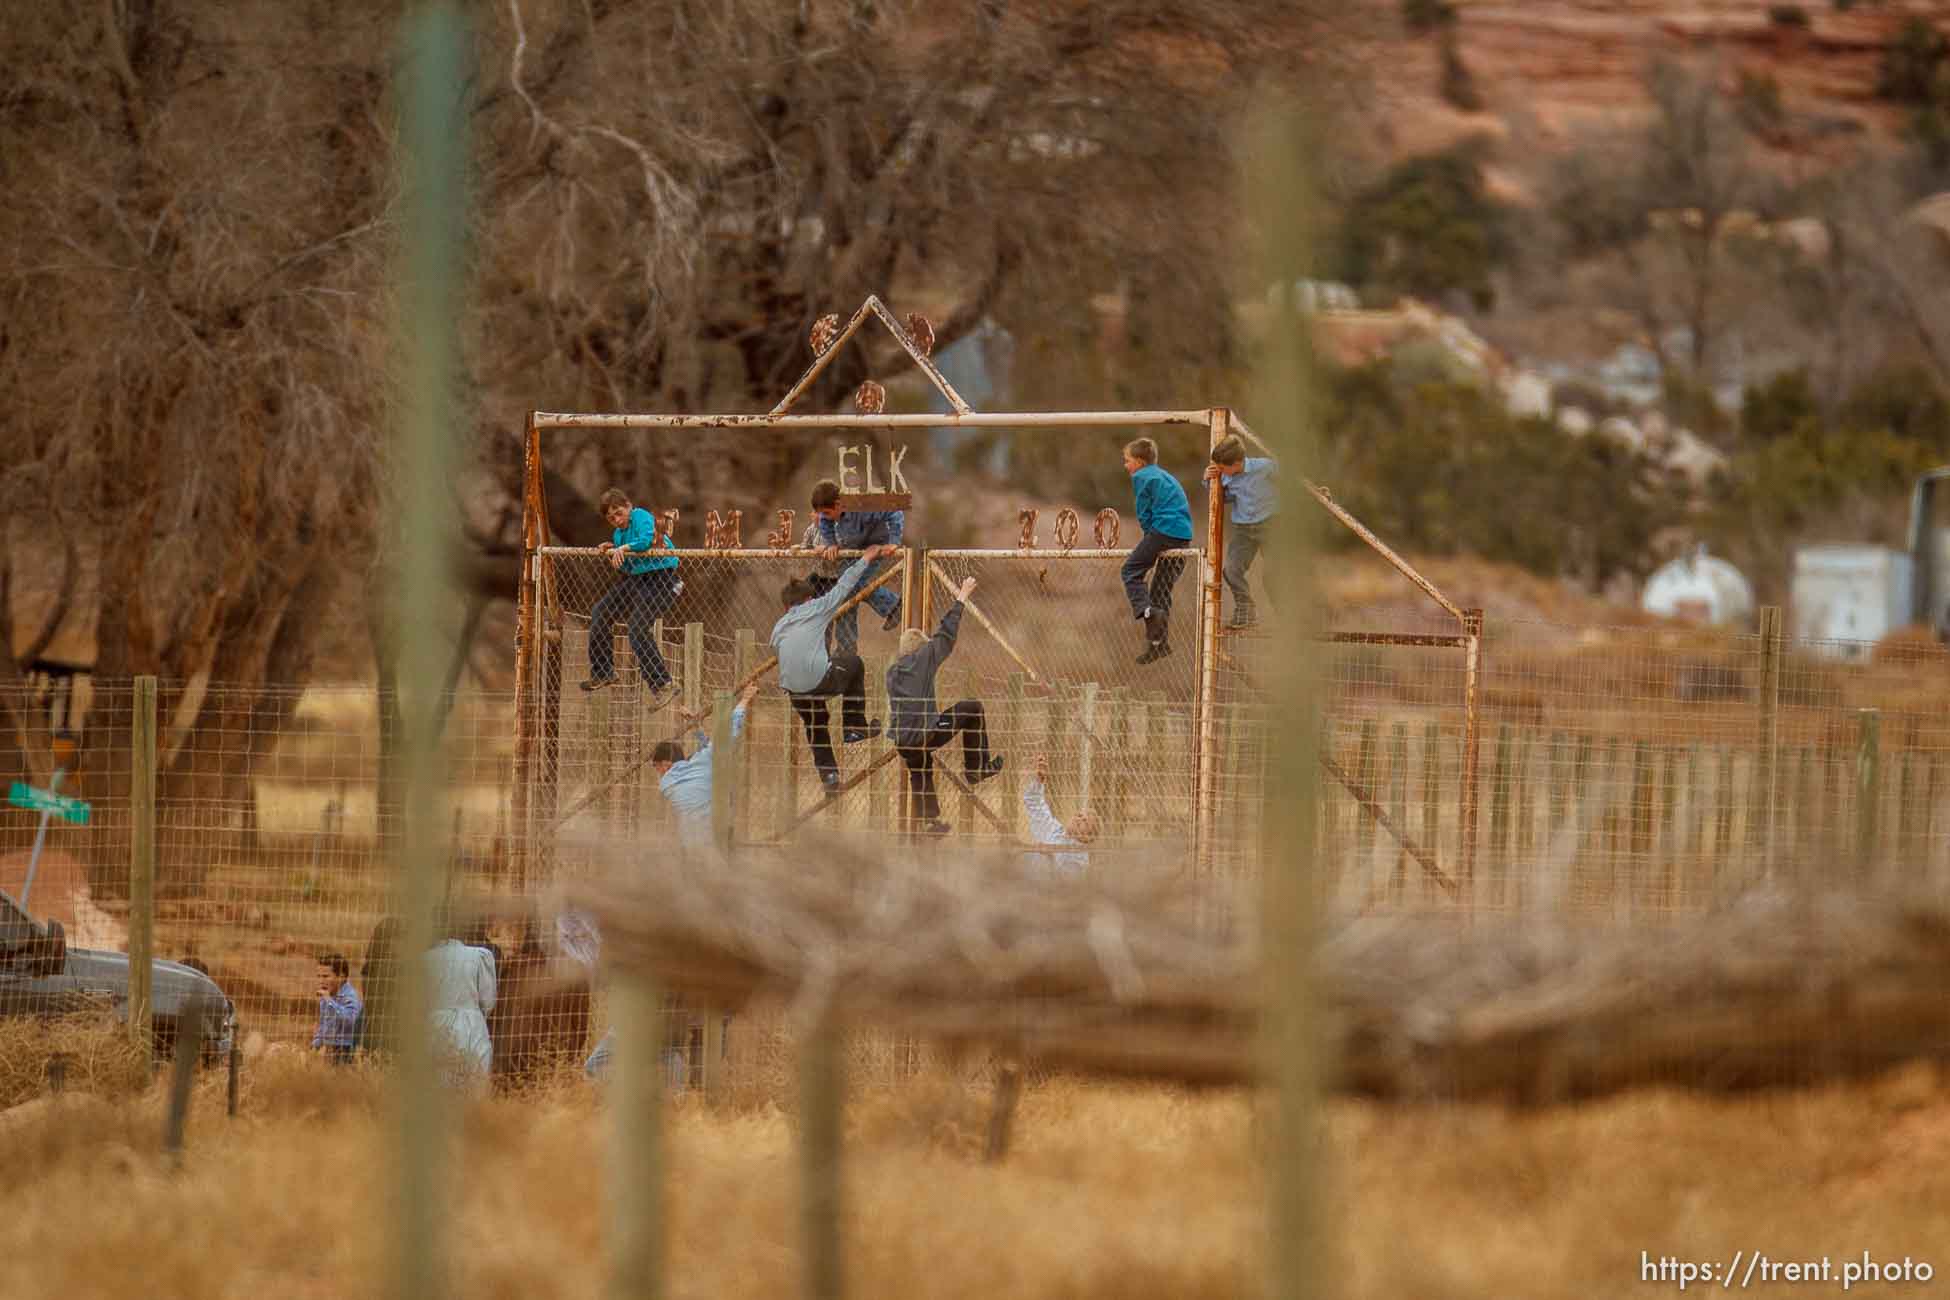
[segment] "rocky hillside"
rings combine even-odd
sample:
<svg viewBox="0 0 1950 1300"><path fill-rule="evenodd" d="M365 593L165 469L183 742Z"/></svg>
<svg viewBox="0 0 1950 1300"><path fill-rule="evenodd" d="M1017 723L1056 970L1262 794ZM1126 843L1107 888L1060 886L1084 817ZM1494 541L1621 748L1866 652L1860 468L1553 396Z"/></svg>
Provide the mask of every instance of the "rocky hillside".
<svg viewBox="0 0 1950 1300"><path fill-rule="evenodd" d="M1646 105L1641 73L1650 59L1663 55L1711 55L1722 59L1730 85L1743 74L1774 79L1795 126L1778 144L1786 152L1821 153L1864 133L1894 133L1902 117L1873 96L1883 49L1911 16L1944 18L1945 5L1917 0L1861 0L1840 9L1830 0L1784 3L1779 0L1475 0L1453 0L1455 46L1484 104L1482 112L1461 112L1442 99L1442 44L1433 36L1408 31L1400 0L1368 0L1379 38L1369 65L1376 89L1377 130L1389 148L1401 153L1429 152L1468 134L1523 132L1542 145L1567 145L1581 127Z"/></svg>

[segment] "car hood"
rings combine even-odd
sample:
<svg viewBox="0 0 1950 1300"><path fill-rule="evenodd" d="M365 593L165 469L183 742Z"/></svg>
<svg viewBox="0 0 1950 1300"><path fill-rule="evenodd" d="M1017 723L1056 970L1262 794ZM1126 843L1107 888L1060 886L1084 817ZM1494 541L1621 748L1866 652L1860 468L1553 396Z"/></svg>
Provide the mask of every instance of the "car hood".
<svg viewBox="0 0 1950 1300"><path fill-rule="evenodd" d="M209 977L190 967L171 961L157 959L152 962L151 1007L154 1014L175 1015L189 998L198 993L214 997L219 1006L228 1006L228 1001L219 986ZM130 960L126 954L96 950L69 948L64 973L77 979L84 988L99 988L112 993L118 1003L125 1003L128 996Z"/></svg>

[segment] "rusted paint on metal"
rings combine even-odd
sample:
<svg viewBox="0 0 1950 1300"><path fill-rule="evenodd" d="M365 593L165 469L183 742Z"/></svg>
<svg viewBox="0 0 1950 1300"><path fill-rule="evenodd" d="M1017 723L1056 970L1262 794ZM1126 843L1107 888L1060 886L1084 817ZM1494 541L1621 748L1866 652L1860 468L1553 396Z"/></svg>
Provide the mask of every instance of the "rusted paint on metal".
<svg viewBox="0 0 1950 1300"><path fill-rule="evenodd" d="M839 317L837 313L828 313L815 321L809 332L809 345L815 357L822 355L831 349L840 332Z"/></svg>
<svg viewBox="0 0 1950 1300"><path fill-rule="evenodd" d="M1473 887L1479 795L1480 721L1478 714L1478 686L1481 668L1481 648L1484 612L1478 607L1461 612L1468 644L1464 648L1464 741L1461 818L1461 842L1459 869L1463 902L1471 901Z"/></svg>
<svg viewBox="0 0 1950 1300"><path fill-rule="evenodd" d="M530 788L533 777L536 719L534 706L539 684L540 621L538 548L547 540L542 513L540 434L531 416L523 435L523 489L522 542L518 591L515 676L516 728L514 786L511 795L511 844L503 846L519 889L529 880L531 843L529 823Z"/></svg>
<svg viewBox="0 0 1950 1300"><path fill-rule="evenodd" d="M763 419L782 416L796 404L834 357L838 355L842 345L856 332L869 313L864 302L842 329L834 332L831 327L837 320L837 314L830 314L815 322L809 339L816 356L807 369L772 410L769 417L747 417L753 419ZM714 427L708 424L689 427Z"/></svg>
<svg viewBox="0 0 1950 1300"><path fill-rule="evenodd" d="M1349 774L1329 755L1324 753L1320 755L1321 766L1343 786L1367 815L1392 836L1403 849L1417 861L1427 875L1453 898L1460 894L1457 882L1441 870L1434 857L1408 834L1405 828L1398 826L1372 794Z"/></svg>
<svg viewBox="0 0 1950 1300"><path fill-rule="evenodd" d="M852 395L854 406L861 414L876 415L884 411L886 399L886 390L884 386L870 378L861 382Z"/></svg>
<svg viewBox="0 0 1950 1300"><path fill-rule="evenodd" d="M745 558L786 558L802 560L819 554L818 548L790 547L766 548L731 548L716 550L678 546L658 549L657 554L703 559L720 558L736 559ZM606 553L596 547L548 546L539 549L539 553L546 558L584 556L595 557ZM859 550L844 550L837 553L842 557L857 557L863 553ZM1011 555L1015 552L1003 551L996 554Z"/></svg>
<svg viewBox="0 0 1950 1300"><path fill-rule="evenodd" d="M1203 875L1212 872L1215 840L1217 762L1216 704L1222 592L1221 580L1224 540L1223 493L1218 481L1208 481L1207 534L1201 589L1200 642L1197 647L1198 679L1196 706L1195 800L1194 809L1195 870ZM1212 410L1208 427L1209 446L1215 446L1229 432L1230 412L1222 407Z"/></svg>
<svg viewBox="0 0 1950 1300"><path fill-rule="evenodd" d="M1121 531L1121 517L1115 509L1107 507L1099 511L1096 516L1093 529L1094 539L1099 550L1111 550L1117 548Z"/></svg>
<svg viewBox="0 0 1950 1300"><path fill-rule="evenodd" d="M677 507L669 507L662 513L658 526L659 536L653 540L652 551L665 552L672 548L664 545L664 537L675 541L680 512Z"/></svg>
<svg viewBox="0 0 1950 1300"><path fill-rule="evenodd" d="M936 341L935 332L929 319L919 312L910 312L904 317L903 322L907 334L921 356L930 358Z"/></svg>
<svg viewBox="0 0 1950 1300"><path fill-rule="evenodd" d="M909 319L918 318L926 329L927 344L925 348L920 345L920 341L898 322L876 295L869 295L864 306L880 319L899 344L936 389L950 404L954 412L964 414L971 409L929 357L935 340L932 326L917 314Z"/></svg>
<svg viewBox="0 0 1950 1300"><path fill-rule="evenodd" d="M1417 634L1359 631L1339 631L1329 635L1325 640L1337 643L1368 644L1415 647L1466 649L1471 642L1468 636L1457 634Z"/></svg>
<svg viewBox="0 0 1950 1300"><path fill-rule="evenodd" d="M1020 529L1018 550L1025 553L1030 553L1036 550L1035 526L1040 512L1034 508L1022 508L1017 511Z"/></svg>
<svg viewBox="0 0 1950 1300"><path fill-rule="evenodd" d="M767 546L774 550L783 550L793 546L793 530L795 511L788 509L779 509L776 513L778 527L767 535Z"/></svg>
<svg viewBox="0 0 1950 1300"><path fill-rule="evenodd" d="M930 550L932 556L944 559L1008 559L1069 560L1073 561L1126 559L1130 551L1124 549L1079 548L1068 552L1052 548L1011 549L942 548ZM1198 547L1182 547L1161 552L1162 557L1197 560L1203 553Z"/></svg>
<svg viewBox="0 0 1950 1300"><path fill-rule="evenodd" d="M686 430L859 429L1006 428L1010 429L1076 427L1112 428L1167 426L1203 427L1209 418L1206 410L1061 411L1049 412L981 412L971 411L945 413L886 413L879 415L755 413L742 414L538 413L536 419L541 429L624 430Z"/></svg>
<svg viewBox="0 0 1950 1300"><path fill-rule="evenodd" d="M715 509L706 514L706 548L713 551L726 551L742 549L742 511L731 510L722 518Z"/></svg>
<svg viewBox="0 0 1950 1300"><path fill-rule="evenodd" d="M1074 550L1080 530L1080 519L1077 511L1072 508L1065 507L1058 510L1055 526L1055 539L1060 550L1066 553Z"/></svg>

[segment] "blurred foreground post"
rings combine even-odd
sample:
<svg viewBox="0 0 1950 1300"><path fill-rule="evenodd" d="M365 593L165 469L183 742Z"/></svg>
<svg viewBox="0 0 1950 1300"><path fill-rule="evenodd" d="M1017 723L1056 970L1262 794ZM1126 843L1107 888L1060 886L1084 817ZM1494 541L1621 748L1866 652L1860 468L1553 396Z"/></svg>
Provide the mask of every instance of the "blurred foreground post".
<svg viewBox="0 0 1950 1300"><path fill-rule="evenodd" d="M183 1001L178 1011L171 1076L164 1122L163 1145L165 1153L175 1162L180 1162L196 1066L202 1054L204 1029L207 1019L215 1010L204 993L196 992Z"/></svg>
<svg viewBox="0 0 1950 1300"><path fill-rule="evenodd" d="M661 1121L664 1026L658 988L633 965L613 967L609 998L616 1041L610 1104L614 1136L609 1163L609 1259L608 1294L611 1300L652 1300L662 1294L663 1217L662 1212Z"/></svg>
<svg viewBox="0 0 1950 1300"><path fill-rule="evenodd" d="M1264 574L1278 578L1271 635L1290 652L1270 656L1267 724L1273 757L1273 786L1282 796L1268 801L1261 829L1263 960L1265 987L1264 1060L1276 1104L1267 1144L1269 1166L1268 1295L1275 1298L1331 1295L1333 1289L1317 1227L1316 1114L1319 1038L1309 983L1315 933L1317 845L1315 769L1321 741L1313 697L1315 627L1311 572L1313 511L1290 505L1277 514ZM1301 162L1311 153L1311 132L1295 110L1273 110L1256 126L1246 157L1249 211L1262 252L1254 282L1276 288L1256 364L1252 411L1261 431L1278 451L1282 483L1295 485L1315 468L1306 392L1311 350L1298 311L1298 282L1309 274L1308 225L1314 216Z"/></svg>
<svg viewBox="0 0 1950 1300"><path fill-rule="evenodd" d="M1881 795L1880 710L1875 708L1858 709L1859 727L1856 772L1856 865L1859 878L1866 879L1875 864L1879 834L1879 807Z"/></svg>
<svg viewBox="0 0 1950 1300"><path fill-rule="evenodd" d="M434 910L441 900L443 867L439 805L444 775L439 736L434 727L446 653L426 611L439 608L447 593L445 567L453 532L450 395L455 375L459 271L464 230L462 24L450 7L435 3L407 21L400 95L403 235L401 249L402 426L397 450L400 554L395 613L400 631L400 681L403 704L404 833L398 842L403 924L399 969L398 1100L396 1142L399 1166L389 1227L397 1253L391 1288L398 1300L427 1300L447 1294L444 1239L449 1204L443 1171L454 1097L440 1095L428 1028L430 994L423 955L434 941Z"/></svg>
<svg viewBox="0 0 1950 1300"><path fill-rule="evenodd" d="M157 678L146 675L134 679L131 745L131 865L128 928L129 979L128 1026L131 1042L141 1045L152 1044L152 1012L154 885L156 858Z"/></svg>
<svg viewBox="0 0 1950 1300"><path fill-rule="evenodd" d="M810 1300L836 1300L843 1294L841 1170L843 1082L838 1028L829 1017L823 1016L806 1034L800 1045L801 1168L803 1295Z"/></svg>
<svg viewBox="0 0 1950 1300"><path fill-rule="evenodd" d="M740 755L745 745L734 741L732 721L734 698L730 692L720 690L715 696L711 737L712 798L711 819L711 849L719 855L730 855L734 839L735 811L739 798ZM725 1017L716 1006L704 1006L698 1087L707 1094L721 1091L724 1085ZM751 727L751 718L746 718L745 727Z"/></svg>

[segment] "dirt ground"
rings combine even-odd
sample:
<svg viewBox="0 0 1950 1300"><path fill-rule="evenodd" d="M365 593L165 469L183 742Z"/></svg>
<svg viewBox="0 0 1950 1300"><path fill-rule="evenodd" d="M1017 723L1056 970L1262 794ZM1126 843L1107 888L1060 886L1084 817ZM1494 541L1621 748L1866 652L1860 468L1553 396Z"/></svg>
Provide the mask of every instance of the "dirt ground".
<svg viewBox="0 0 1950 1300"><path fill-rule="evenodd" d="M31 893L27 900L28 909L37 919L55 919L62 923L70 946L126 952L128 942L126 925L94 904L82 863L55 849L44 849L36 869ZM0 854L0 890L17 900L21 900L31 854L27 849Z"/></svg>

